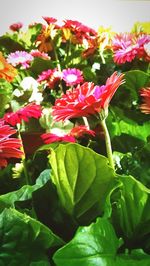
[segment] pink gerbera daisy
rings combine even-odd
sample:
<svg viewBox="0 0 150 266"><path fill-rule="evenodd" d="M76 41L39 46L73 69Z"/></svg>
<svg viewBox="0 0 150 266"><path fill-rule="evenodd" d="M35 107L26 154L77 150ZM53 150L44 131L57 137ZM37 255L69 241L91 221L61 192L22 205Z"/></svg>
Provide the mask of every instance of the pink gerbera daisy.
<svg viewBox="0 0 150 266"><path fill-rule="evenodd" d="M40 118L42 113L41 106L34 103L31 104L26 105L28 106L23 107L17 111L15 112L6 113L4 116L4 121L9 124L13 126L14 126L21 123L23 119L26 122L30 121L29 120L29 118L33 118L37 119Z"/></svg>
<svg viewBox="0 0 150 266"><path fill-rule="evenodd" d="M7 165L7 159L10 158L22 158L23 154L24 153L20 150L21 146L22 145L20 140L16 138L10 138L10 136L16 133L16 130L12 128L8 125L3 125L5 124L0 123L0 167L6 167Z"/></svg>
<svg viewBox="0 0 150 266"><path fill-rule="evenodd" d="M22 65L20 66L24 69L25 69L29 67L30 66L30 62L33 60L33 56L29 53L25 51L17 51L13 53L10 53L7 58L8 63L9 63L14 66Z"/></svg>
<svg viewBox="0 0 150 266"><path fill-rule="evenodd" d="M124 82L123 79L124 75L123 74L119 75L115 72L111 75L111 77L107 79L106 84L107 85L97 86L90 82L87 82L82 85L78 85L76 88L71 91L68 90L62 97L62 98L56 100L55 105L53 108L53 114L56 121L64 120L78 117L87 116L101 112L102 109L107 109L110 101L118 87Z"/></svg>
<svg viewBox="0 0 150 266"><path fill-rule="evenodd" d="M72 68L73 69L69 68L68 69L64 69L62 72L62 78L66 83L67 86L71 86L76 85L82 82L83 82L83 78L82 71L78 70L80 69Z"/></svg>
<svg viewBox="0 0 150 266"><path fill-rule="evenodd" d="M150 114L150 87L146 87L148 88L143 88L140 90L140 94L143 98L143 104L141 104L140 108L142 112L146 114Z"/></svg>

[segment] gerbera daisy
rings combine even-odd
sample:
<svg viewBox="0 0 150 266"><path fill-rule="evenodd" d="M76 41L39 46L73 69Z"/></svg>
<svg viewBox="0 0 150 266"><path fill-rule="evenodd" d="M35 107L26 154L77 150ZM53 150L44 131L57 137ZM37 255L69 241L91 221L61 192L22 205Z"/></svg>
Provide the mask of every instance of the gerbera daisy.
<svg viewBox="0 0 150 266"><path fill-rule="evenodd" d="M62 78L66 83L67 86L71 86L76 85L82 82L83 82L83 78L82 71L78 70L80 69L72 68L73 69L67 68L69 69L64 69L62 72Z"/></svg>
<svg viewBox="0 0 150 266"><path fill-rule="evenodd" d="M16 138L10 138L10 136L16 133L16 130L12 128L8 125L3 125L1 122L0 124L0 167L6 167L7 165L7 159L12 158L22 158L23 154L24 153L20 150L21 146L22 145L20 140Z"/></svg>
<svg viewBox="0 0 150 266"><path fill-rule="evenodd" d="M13 31L16 32L14 31L19 31L23 26L24 25L20 22L15 23L11 24L9 28Z"/></svg>
<svg viewBox="0 0 150 266"><path fill-rule="evenodd" d="M43 83L48 87L51 89L55 89L54 88L60 80L62 75L61 74L57 69L48 69L47 71L43 71L38 77L37 81L40 83L44 82Z"/></svg>
<svg viewBox="0 0 150 266"><path fill-rule="evenodd" d="M76 126L73 128L72 129L70 132L70 135L75 137L77 138L81 137L85 135L88 135L95 136L95 132L94 131L87 128L87 126L83 125L79 125L81 126Z"/></svg>
<svg viewBox="0 0 150 266"><path fill-rule="evenodd" d="M14 67L9 64L8 63L4 57L3 56L1 52L0 53L0 78L3 79L7 80L8 82L12 82L16 76L17 75L17 71Z"/></svg>
<svg viewBox="0 0 150 266"><path fill-rule="evenodd" d="M140 108L142 112L146 114L150 114L150 87L146 87L148 88L142 88L140 92L140 94L143 98L143 104L141 104Z"/></svg>
<svg viewBox="0 0 150 266"><path fill-rule="evenodd" d="M46 21L48 25L58 22L56 21L58 20L52 17L47 17L43 16L42 18Z"/></svg>
<svg viewBox="0 0 150 266"><path fill-rule="evenodd" d="M14 66L22 65L20 66L24 69L25 69L29 67L30 66L30 62L33 60L33 56L29 53L25 51L17 51L13 53L11 53L9 54L7 60L7 62L13 65Z"/></svg>
<svg viewBox="0 0 150 266"><path fill-rule="evenodd" d="M50 59L49 55L47 53L41 52L37 49L38 50L31 50L30 54L34 57L39 57L45 59Z"/></svg>
<svg viewBox="0 0 150 266"><path fill-rule="evenodd" d="M61 130L57 128L58 129L54 128L56 129L53 129L51 133L45 133L41 135L41 137L43 140L45 144L49 144L55 142L72 142L74 143L76 141L74 137L69 134L66 134Z"/></svg>
<svg viewBox="0 0 150 266"><path fill-rule="evenodd" d="M4 121L9 124L13 126L14 126L21 123L23 119L26 122L30 121L29 120L29 118L33 118L37 119L40 118L42 113L41 106L34 103L31 103L15 112L6 113L4 116Z"/></svg>
<svg viewBox="0 0 150 266"><path fill-rule="evenodd" d="M78 85L74 90L70 91L68 90L62 97L62 98L56 100L55 105L53 108L53 114L56 121L65 120L78 117L85 116L85 117L94 114L101 112L102 109L104 109L108 108L109 103L115 92L120 85L124 82L123 79L124 74L118 75L115 71L111 76L111 77L107 79L106 84L107 85L97 86L90 82L87 82L82 85Z"/></svg>

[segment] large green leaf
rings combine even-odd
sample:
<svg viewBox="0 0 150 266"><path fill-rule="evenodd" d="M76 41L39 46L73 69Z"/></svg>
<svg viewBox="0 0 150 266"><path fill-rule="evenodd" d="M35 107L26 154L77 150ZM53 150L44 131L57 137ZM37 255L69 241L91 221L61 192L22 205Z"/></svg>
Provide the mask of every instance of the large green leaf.
<svg viewBox="0 0 150 266"><path fill-rule="evenodd" d="M57 266L78 266L76 265L85 266L138 266L136 265L142 266L146 266L150 265L150 256L144 253L136 252L134 255L122 254L117 255L117 252L122 243L121 239L118 239L112 226L108 220L104 218L98 218L96 222L87 227L80 227L77 232L74 238L66 245L57 251L54 255L53 259Z"/></svg>
<svg viewBox="0 0 150 266"><path fill-rule="evenodd" d="M108 166L108 162L107 158L96 153L90 149L77 144L70 143L66 145L61 145L57 148L51 152L50 158L50 162L52 167L53 173L52 179L56 186L62 204L69 214L73 215L79 219L84 216L88 214L88 222L102 212L104 207L106 197L110 190L112 186L114 179L114 172L112 168Z"/></svg>
<svg viewBox="0 0 150 266"><path fill-rule="evenodd" d="M60 238L53 234L53 232L45 226L39 222L33 219L29 216L21 213L13 209L5 209L0 216L0 265L21 265L23 266L34 265L50 265L49 263L47 253L46 255L47 250L53 247L62 246L63 242Z"/></svg>
<svg viewBox="0 0 150 266"><path fill-rule="evenodd" d="M143 184L138 181L131 176L119 176L120 186L112 195L112 220L115 227L119 234L123 236L127 244L133 247L141 247L149 249L150 245L149 234L150 236L150 211L149 213L150 205L150 190L146 188Z"/></svg>

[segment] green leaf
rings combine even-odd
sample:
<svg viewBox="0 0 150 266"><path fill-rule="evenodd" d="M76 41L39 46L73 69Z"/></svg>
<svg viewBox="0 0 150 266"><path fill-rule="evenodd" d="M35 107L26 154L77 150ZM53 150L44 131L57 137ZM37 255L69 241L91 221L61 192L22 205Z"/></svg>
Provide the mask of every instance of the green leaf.
<svg viewBox="0 0 150 266"><path fill-rule="evenodd" d="M134 255L122 254L117 255L117 252L122 243L121 239L118 239L112 226L108 220L104 218L97 218L96 222L87 227L80 227L77 232L74 238L66 245L57 251L54 255L53 259L57 266L78 266L76 265L85 266L137 266L135 265L144 266L148 266L150 263L150 257L146 254L139 251L134 252Z"/></svg>
<svg viewBox="0 0 150 266"><path fill-rule="evenodd" d="M36 78L39 74L41 74L42 71L45 71L49 69L53 69L54 67L54 63L52 61L40 58L36 57L38 58L34 58L33 62L30 69L34 74L35 76L36 74Z"/></svg>
<svg viewBox="0 0 150 266"><path fill-rule="evenodd" d="M25 50L25 48L19 43L11 38L12 37L7 36L3 35L5 36L1 36L0 39L0 46L4 47L7 51L7 53L15 52L16 51L21 50Z"/></svg>
<svg viewBox="0 0 150 266"><path fill-rule="evenodd" d="M112 217L113 223L115 227L119 234L123 236L127 243L129 243L131 247L142 247L146 248L147 245L150 245L149 235L150 233L150 211L149 213L150 205L150 190L146 188L143 184L138 181L131 176L119 176L120 186L112 195Z"/></svg>
<svg viewBox="0 0 150 266"><path fill-rule="evenodd" d="M69 143L65 145L59 145L59 147L52 151L51 150L50 161L53 171L52 180L56 186L59 197L62 204L69 214L73 215L78 219L83 219L83 221L87 215L88 222L95 218L99 214L103 212L104 205L106 197L110 190L114 181L114 172L112 168L108 166L108 162L107 158L96 153L90 149L76 144Z"/></svg>
<svg viewBox="0 0 150 266"><path fill-rule="evenodd" d="M15 207L15 202L19 201L23 201L28 200L32 198L32 193L42 187L50 178L50 171L49 169L45 169L40 175L36 181L36 184L32 186L30 185L26 185L20 188L19 190L11 192L5 194L0 196L0 212L4 210L6 208L11 207Z"/></svg>
<svg viewBox="0 0 150 266"><path fill-rule="evenodd" d="M34 265L34 263L38 263L35 265L50 265L48 261L47 250L53 247L61 246L63 244L62 240L58 237L49 229L45 226L39 222L33 219L29 216L21 213L13 209L5 209L0 216L0 265L21 265L23 266Z"/></svg>

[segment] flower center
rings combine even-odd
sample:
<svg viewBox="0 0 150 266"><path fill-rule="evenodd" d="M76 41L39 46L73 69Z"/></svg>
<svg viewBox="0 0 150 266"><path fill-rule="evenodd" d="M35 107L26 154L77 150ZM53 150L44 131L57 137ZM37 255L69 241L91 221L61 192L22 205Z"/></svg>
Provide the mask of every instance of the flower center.
<svg viewBox="0 0 150 266"><path fill-rule="evenodd" d="M73 82L77 80L77 76L73 74L69 74L68 76L67 74L67 79L69 82Z"/></svg>

